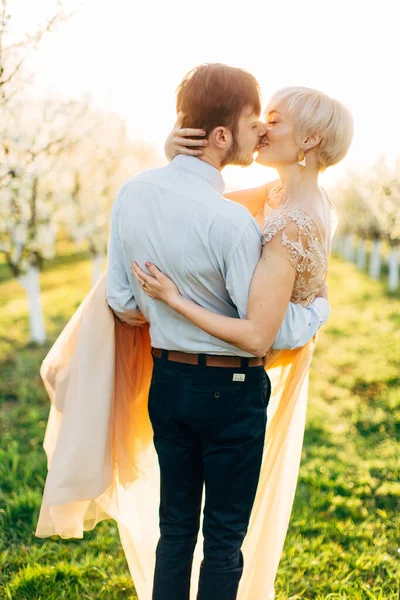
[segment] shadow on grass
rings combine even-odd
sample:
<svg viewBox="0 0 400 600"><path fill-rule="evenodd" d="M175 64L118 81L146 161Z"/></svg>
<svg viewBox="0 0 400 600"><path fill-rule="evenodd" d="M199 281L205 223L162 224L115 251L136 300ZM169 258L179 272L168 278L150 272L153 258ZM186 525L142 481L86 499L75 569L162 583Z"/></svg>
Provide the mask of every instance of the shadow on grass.
<svg viewBox="0 0 400 600"><path fill-rule="evenodd" d="M307 424L304 436L304 442L303 444L304 448L321 448L332 449L338 446L332 438L332 434L324 428L319 426L316 422L312 421Z"/></svg>
<svg viewBox="0 0 400 600"><path fill-rule="evenodd" d="M355 383L351 389L352 394L359 396L362 400L377 400L380 395L389 389L394 389L400 387L400 377L393 377L383 380L378 380L368 381L361 379L357 379Z"/></svg>
<svg viewBox="0 0 400 600"><path fill-rule="evenodd" d="M44 261L40 272L47 272L53 270L61 270L69 267L69 266L78 262L85 261L90 259L90 255L88 251L75 251L58 255L54 258L50 260ZM3 262L0 265L0 283L6 282L15 278L8 264Z"/></svg>

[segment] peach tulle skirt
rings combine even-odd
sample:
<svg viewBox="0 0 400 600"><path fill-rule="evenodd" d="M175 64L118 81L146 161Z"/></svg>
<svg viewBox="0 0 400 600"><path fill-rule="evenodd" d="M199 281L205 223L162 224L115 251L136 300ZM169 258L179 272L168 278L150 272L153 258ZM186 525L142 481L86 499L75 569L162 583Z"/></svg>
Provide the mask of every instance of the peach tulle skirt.
<svg viewBox="0 0 400 600"><path fill-rule="evenodd" d="M139 318L136 326L125 325L116 319L106 303L106 285L104 275L81 304L56 341L42 364L41 375L51 401L51 407L43 446L48 458L48 471L36 533L39 538L57 534L63 538L83 538L83 532L94 528L100 520L111 518L117 522L123 547L139 600L151 600L152 583L155 560L155 548L158 540L159 470L147 408L147 399L152 370L152 362L148 324ZM299 350L273 352L268 357L266 368L271 379L273 392L268 410L268 424L260 480L248 532L243 547L245 566L239 590L238 600L272 600L274 596L274 583L290 517L298 476L306 415L308 388L308 370L316 339ZM192 579L192 600L196 597L198 576L202 553L202 538L200 533L195 555Z"/></svg>

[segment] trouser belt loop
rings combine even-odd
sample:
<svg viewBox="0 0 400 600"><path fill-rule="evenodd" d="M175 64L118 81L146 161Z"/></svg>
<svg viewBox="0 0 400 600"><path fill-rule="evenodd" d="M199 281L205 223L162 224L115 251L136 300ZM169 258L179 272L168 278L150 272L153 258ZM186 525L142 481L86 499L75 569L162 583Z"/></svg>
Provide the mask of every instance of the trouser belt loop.
<svg viewBox="0 0 400 600"><path fill-rule="evenodd" d="M168 358L168 350L162 349L161 352L161 359L164 363L167 362Z"/></svg>
<svg viewBox="0 0 400 600"><path fill-rule="evenodd" d="M202 368L205 368L206 366L206 355L204 354L199 354L198 361L198 366Z"/></svg>
<svg viewBox="0 0 400 600"><path fill-rule="evenodd" d="M249 366L249 358L247 357L243 357L241 360L241 364L242 368L248 368Z"/></svg>

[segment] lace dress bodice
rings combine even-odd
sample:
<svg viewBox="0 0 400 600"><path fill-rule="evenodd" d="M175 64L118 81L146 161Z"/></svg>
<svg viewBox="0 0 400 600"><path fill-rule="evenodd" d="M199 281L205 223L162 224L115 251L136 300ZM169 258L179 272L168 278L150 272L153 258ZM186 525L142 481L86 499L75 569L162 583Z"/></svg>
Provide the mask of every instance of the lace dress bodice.
<svg viewBox="0 0 400 600"><path fill-rule="evenodd" d="M297 208L288 210L279 209L265 217L263 229L263 245L268 243L276 236L280 236L282 246L286 249L288 258L296 271L296 276L291 298L291 302L307 306L313 301L317 293L324 284L327 273L330 248L330 237L327 231L326 240L321 240L320 236L313 220L308 214Z"/></svg>

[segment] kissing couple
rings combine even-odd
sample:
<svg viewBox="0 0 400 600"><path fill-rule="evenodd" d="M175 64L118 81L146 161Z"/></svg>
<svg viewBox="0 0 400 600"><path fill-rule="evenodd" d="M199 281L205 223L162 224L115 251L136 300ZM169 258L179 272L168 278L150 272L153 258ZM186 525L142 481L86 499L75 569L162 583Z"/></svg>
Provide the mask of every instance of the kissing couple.
<svg viewBox="0 0 400 600"><path fill-rule="evenodd" d="M139 600L273 600L275 580L289 522L297 482L306 416L309 368L319 329L329 318L326 283L331 240L337 222L335 209L317 180L320 172L344 159L353 137L353 121L347 107L323 93L306 87L283 88L271 97L261 120L260 90L256 79L246 71L220 64L205 64L186 74L177 91L178 121L165 145L169 165L136 175L124 183L113 205L106 274L86 297L42 363L41 374L52 403L44 443L48 459L48 471L36 536L80 537L104 518L115 519ZM256 152L258 164L275 168L280 179L255 188L224 193L223 168L227 165L250 165Z"/></svg>

